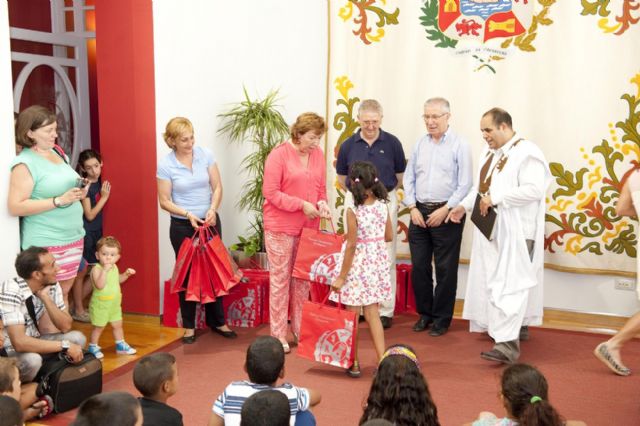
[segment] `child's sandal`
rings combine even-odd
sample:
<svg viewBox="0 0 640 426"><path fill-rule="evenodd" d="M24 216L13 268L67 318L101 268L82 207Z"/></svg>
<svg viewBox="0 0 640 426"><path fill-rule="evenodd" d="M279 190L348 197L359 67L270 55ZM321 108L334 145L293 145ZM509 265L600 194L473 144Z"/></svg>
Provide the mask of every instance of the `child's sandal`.
<svg viewBox="0 0 640 426"><path fill-rule="evenodd" d="M354 361L354 362L351 367L346 370L346 373L349 377L354 378L358 378L362 375L360 370L358 361Z"/></svg>

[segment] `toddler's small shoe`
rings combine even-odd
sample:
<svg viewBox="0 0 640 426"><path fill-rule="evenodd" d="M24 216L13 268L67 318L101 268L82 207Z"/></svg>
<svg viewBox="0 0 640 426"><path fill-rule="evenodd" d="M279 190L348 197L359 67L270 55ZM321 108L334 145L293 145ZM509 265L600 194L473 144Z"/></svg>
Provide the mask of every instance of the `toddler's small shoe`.
<svg viewBox="0 0 640 426"><path fill-rule="evenodd" d="M96 359L100 359L104 358L104 355L102 351L100 346L92 344L90 344L87 351L94 355Z"/></svg>
<svg viewBox="0 0 640 426"><path fill-rule="evenodd" d="M136 349L132 348L129 344L124 341L116 343L116 352L117 354L126 355L132 355L137 353Z"/></svg>

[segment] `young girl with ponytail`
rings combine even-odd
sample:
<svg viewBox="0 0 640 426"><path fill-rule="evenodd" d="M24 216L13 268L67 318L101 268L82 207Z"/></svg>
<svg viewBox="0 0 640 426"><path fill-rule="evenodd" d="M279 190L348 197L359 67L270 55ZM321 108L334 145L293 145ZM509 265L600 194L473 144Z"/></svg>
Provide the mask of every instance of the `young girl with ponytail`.
<svg viewBox="0 0 640 426"><path fill-rule="evenodd" d="M565 421L550 403L548 397L548 384L543 374L533 366L525 364L513 364L505 369L502 376L500 397L503 403L506 413L505 418L500 418L489 412L481 412L478 419L470 425L474 426L585 426L582 421Z"/></svg>

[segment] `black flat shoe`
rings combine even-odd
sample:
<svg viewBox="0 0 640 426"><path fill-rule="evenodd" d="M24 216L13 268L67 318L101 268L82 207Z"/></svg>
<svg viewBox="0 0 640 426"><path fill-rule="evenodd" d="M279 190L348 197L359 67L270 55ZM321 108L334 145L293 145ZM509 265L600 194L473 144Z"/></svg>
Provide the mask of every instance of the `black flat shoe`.
<svg viewBox="0 0 640 426"><path fill-rule="evenodd" d="M438 337L443 335L447 333L448 329L447 327L439 327L433 326L429 332L428 334L433 337Z"/></svg>
<svg viewBox="0 0 640 426"><path fill-rule="evenodd" d="M391 327L392 323L392 319L391 317L381 316L380 318L383 328L384 329L388 329Z"/></svg>
<svg viewBox="0 0 640 426"><path fill-rule="evenodd" d="M221 330L218 328L214 327L213 326L212 331L220 335L225 338L232 339L234 339L238 337L236 333L232 330L226 331Z"/></svg>
<svg viewBox="0 0 640 426"><path fill-rule="evenodd" d="M182 339L183 344L192 344L196 342L196 337L195 332L193 335L189 336L183 336Z"/></svg>
<svg viewBox="0 0 640 426"><path fill-rule="evenodd" d="M412 330L416 332L421 332L427 330L431 325L432 323L433 322L425 318L421 317L414 325Z"/></svg>

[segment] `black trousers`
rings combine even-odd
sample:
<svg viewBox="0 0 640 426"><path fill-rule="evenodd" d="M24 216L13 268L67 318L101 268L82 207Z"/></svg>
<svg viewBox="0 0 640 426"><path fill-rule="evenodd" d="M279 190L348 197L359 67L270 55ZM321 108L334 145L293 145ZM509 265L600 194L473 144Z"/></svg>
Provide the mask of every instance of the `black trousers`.
<svg viewBox="0 0 640 426"><path fill-rule="evenodd" d="M171 217L170 228L170 239L176 258L184 238L192 237L195 231L189 220ZM212 327L222 327L225 323L224 312L223 308L222 297L217 297L215 302L205 304L205 318L207 326ZM189 301L185 300L186 291L182 291L178 293L182 319L184 329L195 329L195 319L197 302ZM221 225L219 216L217 215L215 228L221 236ZM186 289L190 273L189 269L182 287Z"/></svg>
<svg viewBox="0 0 640 426"><path fill-rule="evenodd" d="M464 221L464 217L460 224L450 223L443 223L437 227L422 228L411 223L409 229L409 244L412 262L412 281L418 313L424 318L433 322L434 326L448 328L452 319L456 294L459 257ZM428 215L437 209L430 209L418 202L417 207L426 221ZM432 259L435 265L436 284L434 289Z"/></svg>

